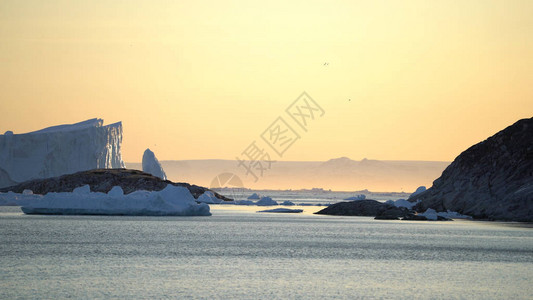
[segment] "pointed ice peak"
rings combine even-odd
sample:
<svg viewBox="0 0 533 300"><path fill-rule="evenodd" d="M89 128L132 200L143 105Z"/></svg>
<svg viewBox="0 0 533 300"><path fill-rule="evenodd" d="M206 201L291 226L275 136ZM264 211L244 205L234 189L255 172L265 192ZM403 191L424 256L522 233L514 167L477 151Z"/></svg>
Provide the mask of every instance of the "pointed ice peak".
<svg viewBox="0 0 533 300"><path fill-rule="evenodd" d="M152 152L149 148L144 151L142 162L142 166L143 172L151 174L164 180L168 180L167 179L166 175L160 163L153 152Z"/></svg>

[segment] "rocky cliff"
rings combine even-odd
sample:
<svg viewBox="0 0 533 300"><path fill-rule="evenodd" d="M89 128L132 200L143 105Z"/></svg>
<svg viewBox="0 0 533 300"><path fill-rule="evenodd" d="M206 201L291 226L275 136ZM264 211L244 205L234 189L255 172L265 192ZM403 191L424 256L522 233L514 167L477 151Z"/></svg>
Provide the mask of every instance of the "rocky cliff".
<svg viewBox="0 0 533 300"><path fill-rule="evenodd" d="M409 201L421 201L414 207L418 211L424 211L429 208L439 211L451 210L480 219L515 221L533 221L533 118L520 120L486 140L471 147L459 155L443 172L441 177L434 181L433 186L428 190L409 199Z"/></svg>
<svg viewBox="0 0 533 300"><path fill-rule="evenodd" d="M125 168L121 155L122 127L121 122L105 126L102 119L92 119L83 122L67 125L62 125L51 127L37 131L23 134L13 134L10 130L0 137L0 187L9 186L32 179L52 177L97 168Z"/></svg>

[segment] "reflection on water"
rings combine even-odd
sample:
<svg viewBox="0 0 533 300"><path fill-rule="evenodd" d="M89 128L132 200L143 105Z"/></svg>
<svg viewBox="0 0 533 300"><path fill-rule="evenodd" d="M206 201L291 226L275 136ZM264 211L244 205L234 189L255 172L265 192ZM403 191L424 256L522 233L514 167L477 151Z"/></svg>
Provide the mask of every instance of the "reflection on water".
<svg viewBox="0 0 533 300"><path fill-rule="evenodd" d="M304 207L304 214L279 214L257 213L262 207L212 206L212 217L125 217L93 216L29 216L21 214L17 207L0 207L0 298L166 298L279 298L425 298L528 299L533 293L533 231L529 228L508 226L504 223L474 222L470 221L430 222L379 221L363 217L337 217L311 215L315 207Z"/></svg>

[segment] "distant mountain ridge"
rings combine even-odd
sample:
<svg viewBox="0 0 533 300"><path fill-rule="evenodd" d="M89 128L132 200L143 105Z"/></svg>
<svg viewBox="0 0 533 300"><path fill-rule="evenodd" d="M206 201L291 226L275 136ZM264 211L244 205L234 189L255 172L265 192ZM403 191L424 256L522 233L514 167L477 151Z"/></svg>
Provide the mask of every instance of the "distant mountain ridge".
<svg viewBox="0 0 533 300"><path fill-rule="evenodd" d="M246 176L244 168L238 166L238 162L234 160L190 160L160 161L169 179L176 181L194 182L199 184L208 186L215 177L221 173L227 172L235 174L241 178L246 188L259 189L310 189L315 187L340 191L351 191L367 189L374 191L402 191L411 192L421 185L430 185L433 180L441 175L442 171L448 166L450 162L428 161L393 161L364 159L360 161L354 160L347 157L342 157L323 161L278 161L272 164L271 169L265 170L263 175L255 183L251 175ZM138 169L142 168L140 163L127 163L128 168Z"/></svg>

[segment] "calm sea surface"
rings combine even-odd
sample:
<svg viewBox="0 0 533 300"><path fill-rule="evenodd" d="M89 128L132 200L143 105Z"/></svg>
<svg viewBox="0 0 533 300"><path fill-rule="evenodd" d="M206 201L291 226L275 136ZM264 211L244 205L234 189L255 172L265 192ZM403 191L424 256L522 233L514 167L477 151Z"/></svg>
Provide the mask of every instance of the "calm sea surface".
<svg viewBox="0 0 533 300"><path fill-rule="evenodd" d="M533 299L533 229L508 223L492 223L465 221L437 222L379 221L363 217L336 217L311 215L315 207L306 208L305 214L268 214L254 212L265 208L226 206L212 206L212 217L24 216L18 207L0 207L0 299L33 298L89 298L128 298L273 299L353 299L357 298L396 299L400 298L445 299Z"/></svg>

